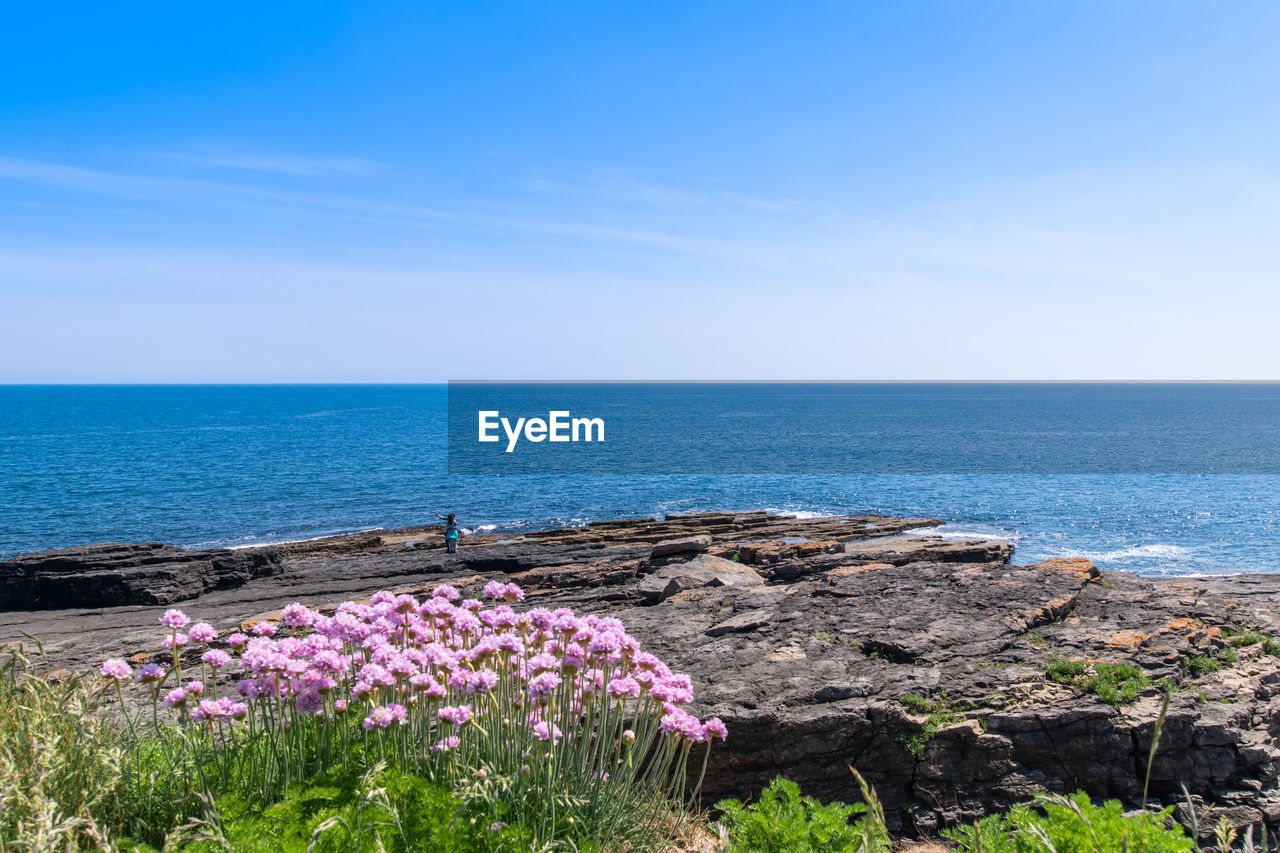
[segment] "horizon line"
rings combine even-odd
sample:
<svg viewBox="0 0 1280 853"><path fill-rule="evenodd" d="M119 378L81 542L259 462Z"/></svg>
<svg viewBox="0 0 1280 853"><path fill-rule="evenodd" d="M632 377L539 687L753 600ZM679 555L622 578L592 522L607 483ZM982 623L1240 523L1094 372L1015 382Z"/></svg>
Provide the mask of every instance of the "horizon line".
<svg viewBox="0 0 1280 853"><path fill-rule="evenodd" d="M880 384L1038 384L1185 385L1280 384L1280 379L1102 379L1084 378L1062 379L816 379L687 379L552 379L462 379L411 381L370 380L366 381L330 381L320 380L298 381L130 381L108 382L0 382L0 388L222 387L412 387L460 385L539 384L621 385L696 384L825 384L829 385Z"/></svg>

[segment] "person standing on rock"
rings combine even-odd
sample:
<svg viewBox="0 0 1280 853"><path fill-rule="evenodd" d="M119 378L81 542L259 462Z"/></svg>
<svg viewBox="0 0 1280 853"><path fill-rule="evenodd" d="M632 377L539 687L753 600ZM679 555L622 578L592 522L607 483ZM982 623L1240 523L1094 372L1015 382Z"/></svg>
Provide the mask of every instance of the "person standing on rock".
<svg viewBox="0 0 1280 853"><path fill-rule="evenodd" d="M455 513L449 513L447 517L435 512L436 517L446 521L445 532L446 547L448 553L456 553L460 530L455 518Z"/></svg>

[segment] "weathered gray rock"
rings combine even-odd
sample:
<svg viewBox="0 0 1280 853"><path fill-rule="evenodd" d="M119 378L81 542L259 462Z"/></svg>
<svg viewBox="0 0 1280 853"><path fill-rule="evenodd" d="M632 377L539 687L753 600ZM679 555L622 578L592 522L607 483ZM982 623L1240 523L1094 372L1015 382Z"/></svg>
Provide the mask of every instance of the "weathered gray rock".
<svg viewBox="0 0 1280 853"><path fill-rule="evenodd" d="M844 546L844 553L851 557L869 561L886 562L898 565L914 562L1006 562L1015 551L1013 544L1007 541L986 539L945 539L937 535L921 535L881 539L872 539L850 543Z"/></svg>
<svg viewBox="0 0 1280 853"><path fill-rule="evenodd" d="M0 610L36 610L56 608L117 606L130 604L161 605L189 599L211 590L237 586L252 579L277 573L282 563L279 550L268 548L249 550L188 550L156 542L127 544L108 543L39 552L0 563Z"/></svg>
<svg viewBox="0 0 1280 853"><path fill-rule="evenodd" d="M496 545L518 542L524 545L553 546L565 545L629 546L704 535L712 537L713 543L762 542L786 537L845 542L872 537L896 535L906 531L937 526L943 523L934 519L893 517L876 514L798 519L794 517L754 511L741 513L673 513L663 519L643 518L598 521L579 527L530 531L514 536L500 533L463 536L461 548ZM389 530L380 530L280 545L286 558L351 556L400 551L407 546L444 549L443 526L436 524Z"/></svg>
<svg viewBox="0 0 1280 853"><path fill-rule="evenodd" d="M716 637L732 633L746 633L755 631L769 624L773 616L772 611L760 610L753 610L737 614L706 630L707 636Z"/></svg>
<svg viewBox="0 0 1280 853"><path fill-rule="evenodd" d="M650 563L652 542L701 532L696 518L637 520L586 534L536 535L521 541L466 540L458 555L386 542L288 560L285 572L206 592L183 606L190 614L225 629L274 614L294 599L318 605L365 597L381 588L420 594L445 581L474 596L489 578L517 579L529 594L524 606L561 606L618 617L645 646L694 679L699 714L719 714L729 726L729 740L713 749L702 800L752 795L782 773L819 798L852 800L859 796L847 766L857 767L875 786L895 827L924 834L1028 799L1039 791L1085 790L1095 797L1138 801L1165 677L1178 684L1151 772L1152 798L1166 804L1180 804L1185 783L1206 827L1223 815L1234 821L1280 820L1280 661L1259 644L1237 649L1238 660L1195 678L1183 662L1191 655L1223 655L1222 627L1245 625L1280 638L1280 574L1206 578L1143 578L1108 572L1103 584L1091 563L1068 559L1018 567L1002 559L1008 545L966 544L962 563L953 544L924 559L939 544L874 540L874 551L845 549L868 524L825 519L822 528L749 516L735 532L735 515L715 513L706 520L713 551L759 560L750 565L705 554L685 563ZM158 653L160 606L0 612L0 643L31 633L43 638L52 663L87 670L107 656ZM1150 679L1135 702L1117 710L1079 688L1049 681L1045 667L1053 657L1132 662ZM901 702L905 692L924 696L946 715L933 738L920 736L931 721ZM715 570L695 578L696 564ZM746 583L725 582L730 570Z"/></svg>
<svg viewBox="0 0 1280 853"><path fill-rule="evenodd" d="M763 578L751 568L723 558L704 553L687 562L666 565L640 579L638 590L645 601L657 603L685 590L719 586L760 586L764 584Z"/></svg>
<svg viewBox="0 0 1280 853"><path fill-rule="evenodd" d="M712 546L712 538L708 535L703 534L684 538L660 541L653 546L650 553L650 558L654 559L673 555L705 552Z"/></svg>

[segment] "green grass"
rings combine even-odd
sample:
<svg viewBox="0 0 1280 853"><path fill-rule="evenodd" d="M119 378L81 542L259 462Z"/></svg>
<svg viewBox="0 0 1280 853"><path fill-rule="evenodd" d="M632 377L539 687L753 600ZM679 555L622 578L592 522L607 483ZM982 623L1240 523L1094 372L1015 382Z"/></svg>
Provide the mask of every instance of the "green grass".
<svg viewBox="0 0 1280 853"><path fill-rule="evenodd" d="M1092 662L1078 659L1070 660L1054 657L1047 665L1046 674L1049 679L1057 683L1080 688L1083 692L1095 695L1104 703L1117 707L1134 701L1141 690L1148 686L1149 680L1143 671L1133 664L1121 663Z"/></svg>
<svg viewBox="0 0 1280 853"><path fill-rule="evenodd" d="M909 692L901 695L898 700L914 714L927 717L920 731L900 737L900 741L914 758L921 758L927 744L932 741L939 731L959 720L954 710L947 705L945 701L933 702L918 694Z"/></svg>
<svg viewBox="0 0 1280 853"><path fill-rule="evenodd" d="M1216 652L1212 651L1206 654L1183 656L1182 665L1192 679L1220 671L1224 665L1231 665L1237 662L1239 655L1235 648L1229 646Z"/></svg>
<svg viewBox="0 0 1280 853"><path fill-rule="evenodd" d="M1263 643L1269 638L1265 635L1250 628L1242 627L1234 629L1224 629L1222 636L1231 647L1240 648Z"/></svg>
<svg viewBox="0 0 1280 853"><path fill-rule="evenodd" d="M103 693L94 678L54 677L40 674L41 654L38 644L34 649L11 648L0 666L0 775L0 850L29 848L26 839L43 838L43 850L99 850L107 839L129 835L160 843L166 830L192 807L191 789L166 770L158 741L132 738L101 713ZM4 840L16 841L17 847L5 848Z"/></svg>
<svg viewBox="0 0 1280 853"><path fill-rule="evenodd" d="M1219 671L1222 667L1222 663L1215 658L1207 655L1198 655L1194 656L1187 656L1182 659L1182 663L1192 678L1197 678L1203 675Z"/></svg>
<svg viewBox="0 0 1280 853"><path fill-rule="evenodd" d="M899 701L906 707L914 713L921 715L927 715L933 713L935 707L934 703L919 694L909 692L901 695Z"/></svg>

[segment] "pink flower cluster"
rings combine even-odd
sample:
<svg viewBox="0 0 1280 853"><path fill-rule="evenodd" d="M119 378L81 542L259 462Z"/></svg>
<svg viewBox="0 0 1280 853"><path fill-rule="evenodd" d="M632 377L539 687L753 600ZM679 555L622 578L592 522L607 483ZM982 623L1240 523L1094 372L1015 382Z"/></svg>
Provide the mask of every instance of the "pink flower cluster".
<svg viewBox="0 0 1280 853"><path fill-rule="evenodd" d="M435 752L455 751L472 726L486 726L489 714L504 731L513 716L534 741L555 744L593 712L608 706L627 719L658 719L660 732L686 745L727 737L724 725L717 717L703 723L685 709L693 699L691 680L644 651L618 619L575 615L569 608L513 610L525 597L518 585L493 581L482 590L489 603L466 599L452 585L437 586L425 600L380 591L366 603L345 602L328 615L295 603L283 609L278 623L260 622L248 632L228 635L225 649L208 647L218 635L207 623L192 624L182 612L170 609L161 618L171 647L191 641L205 645L201 660L215 672L238 670L237 697L202 699L199 681L177 686L165 693L163 703L197 721L238 720L254 714L286 726L295 715L331 720L358 709L364 731L372 732L410 725L423 737L431 733ZM124 660L112 659L102 664L101 675L120 683L133 673ZM159 690L168 670L148 664L137 677Z"/></svg>

